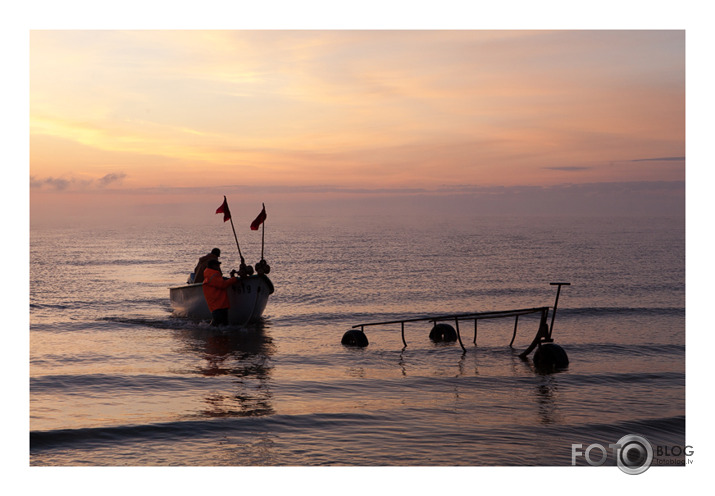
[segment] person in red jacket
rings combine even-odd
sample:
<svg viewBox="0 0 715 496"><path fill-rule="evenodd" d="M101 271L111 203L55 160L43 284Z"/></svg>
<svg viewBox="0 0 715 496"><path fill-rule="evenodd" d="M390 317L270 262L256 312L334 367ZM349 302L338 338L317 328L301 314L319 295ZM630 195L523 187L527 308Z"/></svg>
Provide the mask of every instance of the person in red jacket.
<svg viewBox="0 0 715 496"><path fill-rule="evenodd" d="M202 288L209 308L212 314L211 326L228 325L228 312L230 305L228 294L228 288L239 281L235 276L228 279L223 277L220 267L221 262L215 259L209 261L207 267L204 271L204 279Z"/></svg>

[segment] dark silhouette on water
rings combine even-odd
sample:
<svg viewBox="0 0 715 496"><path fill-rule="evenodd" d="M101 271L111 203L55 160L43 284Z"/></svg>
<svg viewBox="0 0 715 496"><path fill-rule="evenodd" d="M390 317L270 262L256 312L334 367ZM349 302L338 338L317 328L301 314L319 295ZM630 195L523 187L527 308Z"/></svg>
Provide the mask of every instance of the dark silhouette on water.
<svg viewBox="0 0 715 496"><path fill-rule="evenodd" d="M213 260L218 260L221 254L220 248L213 248L209 253L199 258L199 260L194 270L192 279L190 276L189 283L202 283L204 279L204 271L208 266L209 262Z"/></svg>
<svg viewBox="0 0 715 496"><path fill-rule="evenodd" d="M462 350L466 353L466 349L462 341L459 326L460 320L474 320L474 342L476 346L477 332L477 323L479 319L515 318L514 329L509 346L512 347L516 337L519 316L537 313L541 313L539 327L533 340L529 347L518 356L525 361L529 354L536 349L534 356L534 366L543 371L557 371L566 368L570 362L564 349L553 342L552 335L557 305L562 285L567 287L571 283L559 282L549 283L558 287L551 320L551 327L547 323L549 307L541 307L501 311L481 312L425 317L378 322L358 324L344 334L341 343L348 346L364 347L368 345L368 340L364 333L364 327L369 326L395 324L399 323L401 327L401 335L404 347L407 347L405 336L405 323L412 322L428 321L434 324L428 338L435 342L449 342L458 341ZM445 322L454 322L454 327Z"/></svg>

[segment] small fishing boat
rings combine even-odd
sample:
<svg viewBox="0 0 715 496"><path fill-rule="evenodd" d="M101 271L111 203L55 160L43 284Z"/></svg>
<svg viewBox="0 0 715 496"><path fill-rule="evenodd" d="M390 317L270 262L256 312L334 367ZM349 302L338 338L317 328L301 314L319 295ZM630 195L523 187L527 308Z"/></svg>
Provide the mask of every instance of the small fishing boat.
<svg viewBox="0 0 715 496"><path fill-rule="evenodd" d="M237 283L227 288L230 303L229 320L229 325L243 325L259 321L266 307L269 297L274 291L274 287L270 279L264 274L257 274L245 277L241 277ZM170 288L170 301L174 315L199 321L204 320L211 320L212 316L205 299L201 282Z"/></svg>
<svg viewBox="0 0 715 496"><path fill-rule="evenodd" d="M261 259L256 265L254 275L254 268L246 263L242 254L226 197L225 195L223 202L216 210L216 214L223 214L223 222L230 221L241 263L238 271L231 271L231 276L237 273L239 277L238 282L226 288L229 298L228 324L233 325L244 325L256 322L261 318L268 302L268 298L274 291L274 287L267 275L270 271L270 267L264 258L265 222L267 217L264 203L260 213L250 225L252 231L258 230L263 225L261 244ZM185 285L170 288L170 301L174 315L189 318L193 320L212 320L212 315L204 295L202 283L191 283L193 277Z"/></svg>

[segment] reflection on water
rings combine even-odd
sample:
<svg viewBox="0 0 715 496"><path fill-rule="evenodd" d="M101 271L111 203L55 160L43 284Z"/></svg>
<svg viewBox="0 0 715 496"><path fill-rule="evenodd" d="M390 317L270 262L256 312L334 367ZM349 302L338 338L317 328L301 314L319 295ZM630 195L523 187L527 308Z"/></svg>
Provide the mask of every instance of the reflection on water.
<svg viewBox="0 0 715 496"><path fill-rule="evenodd" d="M536 386L535 392L538 408L538 413L539 419L542 424L556 424L560 422L560 417L557 403L558 395L558 384L556 379L551 375L542 375L542 382Z"/></svg>
<svg viewBox="0 0 715 496"><path fill-rule="evenodd" d="M201 417L240 417L269 415L275 413L272 404L272 390L270 376L272 368L271 357L276 350L271 339L266 333L267 324L260 323L243 327L210 328L204 327L194 329L178 331L177 336L183 343L187 353L192 353L200 359L196 367L188 371L205 377L221 379L208 384L203 404L196 416Z"/></svg>

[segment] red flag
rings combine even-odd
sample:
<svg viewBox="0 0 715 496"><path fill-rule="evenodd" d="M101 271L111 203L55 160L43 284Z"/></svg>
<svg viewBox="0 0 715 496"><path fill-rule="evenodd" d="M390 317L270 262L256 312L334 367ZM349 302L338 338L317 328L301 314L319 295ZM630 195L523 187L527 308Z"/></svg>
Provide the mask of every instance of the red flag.
<svg viewBox="0 0 715 496"><path fill-rule="evenodd" d="M222 205L216 210L216 214L222 213L224 214L224 218L223 220L224 222L228 221L231 217L230 211L227 202L226 198L224 195L224 200Z"/></svg>
<svg viewBox="0 0 715 496"><path fill-rule="evenodd" d="M262 210L255 220L251 223L250 228L252 230L258 230L260 225L265 221L267 216L266 213L265 209L265 205L264 204Z"/></svg>

